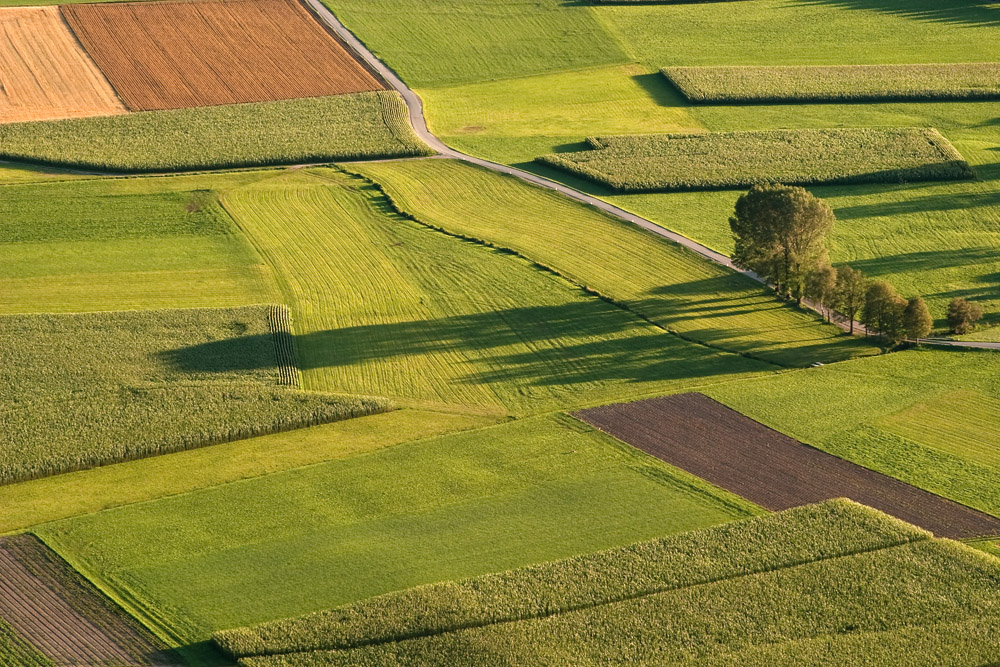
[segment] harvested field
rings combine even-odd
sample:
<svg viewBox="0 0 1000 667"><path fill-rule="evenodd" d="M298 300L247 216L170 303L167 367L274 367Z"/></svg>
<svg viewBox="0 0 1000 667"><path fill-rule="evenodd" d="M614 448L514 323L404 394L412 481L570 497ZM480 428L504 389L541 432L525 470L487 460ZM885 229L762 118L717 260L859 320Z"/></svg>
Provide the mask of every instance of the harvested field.
<svg viewBox="0 0 1000 667"><path fill-rule="evenodd" d="M942 537L963 538L1000 534L1000 520L863 467L812 448L767 427L701 394L688 393L625 404L608 405L575 413L578 418L652 455L742 496L768 509L779 510L836 497L847 497L929 530Z"/></svg>
<svg viewBox="0 0 1000 667"><path fill-rule="evenodd" d="M695 103L728 104L798 102L853 102L907 100L919 101L942 100L983 100L1000 98L1000 63L976 63L899 65L797 66L760 67L754 66L690 67L665 67L662 72L688 100Z"/></svg>
<svg viewBox="0 0 1000 667"><path fill-rule="evenodd" d="M384 85L326 30L296 0L223 0L210 2L173 2L82 4L63 7L66 20L131 110L157 110L326 96L384 89Z"/></svg>
<svg viewBox="0 0 1000 667"><path fill-rule="evenodd" d="M617 193L662 192L707 189L729 189L749 187L759 182L778 182L797 185L877 183L968 179L975 176L971 167L949 141L934 128L838 128L594 137L586 139L591 150L542 156L537 161L562 169L610 188Z"/></svg>
<svg viewBox="0 0 1000 667"><path fill-rule="evenodd" d="M0 8L0 123L88 116L120 114L126 111L107 81L67 27L56 7L31 8Z"/></svg>
<svg viewBox="0 0 1000 667"><path fill-rule="evenodd" d="M153 635L128 616L39 540L29 534L0 539L0 619L10 625L19 638L28 642L55 665L113 664L118 665L169 665L174 663L164 652L166 647Z"/></svg>

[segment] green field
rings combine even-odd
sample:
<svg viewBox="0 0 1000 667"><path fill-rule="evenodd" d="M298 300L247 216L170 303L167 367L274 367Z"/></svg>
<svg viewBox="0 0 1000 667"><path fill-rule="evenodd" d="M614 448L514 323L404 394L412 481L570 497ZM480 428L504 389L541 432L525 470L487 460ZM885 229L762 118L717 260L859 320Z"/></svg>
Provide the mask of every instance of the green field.
<svg viewBox="0 0 1000 667"><path fill-rule="evenodd" d="M414 585L477 575L724 522L760 511L745 502L614 441L566 416L526 419L486 429L387 448L357 456L57 522L33 530L83 572L130 603L178 643L204 640L213 631L314 611Z"/></svg>
<svg viewBox="0 0 1000 667"><path fill-rule="evenodd" d="M247 104L132 113L115 116L0 124L0 155L3 159L114 172L142 172L175 171L408 156L428 154L429 149L419 142L408 123L405 106L397 92L380 92Z"/></svg>
<svg viewBox="0 0 1000 667"><path fill-rule="evenodd" d="M384 196L361 179L330 170L291 173L226 193L222 202L272 266L295 316L297 346L306 389L343 393L372 393L409 401L477 406L519 414L602 401L619 396L648 394L694 383L717 381L773 369L768 365L688 343L518 257L447 235L392 213Z"/></svg>
<svg viewBox="0 0 1000 667"><path fill-rule="evenodd" d="M936 131L916 128L854 129L788 130L744 132L590 137L587 141L589 150L540 156L538 161L596 182L618 193L665 192L681 190L748 188L760 182L776 182L799 185L957 180L974 178L974 172L949 142Z"/></svg>
<svg viewBox="0 0 1000 667"><path fill-rule="evenodd" d="M49 667L54 664L18 635L9 624L0 619L0 661L8 665L17 665L21 667Z"/></svg>
<svg viewBox="0 0 1000 667"><path fill-rule="evenodd" d="M403 77L411 87L422 88L512 77L593 66L625 63L629 60L622 47L603 27L587 6L555 0L515 0L507 2L484 0L326 0L325 4L385 62Z"/></svg>
<svg viewBox="0 0 1000 667"><path fill-rule="evenodd" d="M261 306L238 309L205 309L119 312L63 315L12 315L0 317L0 335L5 360L0 370L0 424L5 435L0 455L0 484L166 452L196 447L382 411L390 406L384 399L349 398L299 392L283 385L298 383L292 355L278 349L283 333L274 317L282 308Z"/></svg>
<svg viewBox="0 0 1000 667"><path fill-rule="evenodd" d="M305 618L222 635L223 645L261 655L242 662L254 666L419 663L479 664L499 659L505 664L600 664L620 660L648 664L702 664L709 658L729 665L740 654L764 653L780 664L795 664L803 643L840 635L835 644L872 646L859 656L864 664L885 664L885 644L898 649L914 643L913 629L921 626L937 640L924 639L932 654L957 650L963 660L989 661L1000 655L993 637L1000 611L991 583L1000 573L1000 561L952 541L935 540L864 508L841 501L832 502L727 526L488 577L406 591ZM266 657L269 652L334 647L345 637L345 650ZM992 630L964 636L941 625L963 626L976 620ZM774 544L787 543L790 550L775 557ZM739 546L732 555L714 556L718 551L732 551L734 538Z"/></svg>
<svg viewBox="0 0 1000 667"><path fill-rule="evenodd" d="M849 501L835 500L819 504L563 560L465 580L435 584L388 594L311 615L217 633L214 640L230 654L238 657L347 648L440 634L461 629L553 615L588 606L593 606L821 560L896 546L929 538L927 532Z"/></svg>
<svg viewBox="0 0 1000 667"><path fill-rule="evenodd" d="M456 162L430 160L350 166L354 170L378 181L399 208L431 225L515 251L557 271L575 283L595 290L654 322L694 341L792 366L846 358L874 351L862 341L850 339L811 315L782 304L755 283L632 226L522 182Z"/></svg>
<svg viewBox="0 0 1000 667"><path fill-rule="evenodd" d="M5 507L0 522L0 533L24 529L37 524L192 491L218 485L352 456L407 442L492 425L497 419L484 416L403 409L374 415L172 453L33 480L0 486L0 506Z"/></svg>
<svg viewBox="0 0 1000 667"><path fill-rule="evenodd" d="M696 103L756 103L872 101L911 99L917 101L979 99L997 99L1000 95L1000 87L995 83L1000 71L1000 63L958 63L954 64L914 65L781 66L771 67L737 66L711 67L672 67L663 69L663 73L689 101Z"/></svg>
<svg viewBox="0 0 1000 667"><path fill-rule="evenodd" d="M1000 423L995 419L1000 402L1000 354L978 351L949 351L921 349L887 355L741 383L709 388L705 393L755 419L811 445L994 515L1000 515L1000 494L995 483L1000 470L997 444L1000 440Z"/></svg>
<svg viewBox="0 0 1000 667"><path fill-rule="evenodd" d="M0 303L0 313L61 312L154 308L238 306L279 301L280 295L268 266L250 246L217 202L211 188L227 188L262 176L249 174L231 174L215 176L98 180L9 185L0 189L0 288L6 296Z"/></svg>

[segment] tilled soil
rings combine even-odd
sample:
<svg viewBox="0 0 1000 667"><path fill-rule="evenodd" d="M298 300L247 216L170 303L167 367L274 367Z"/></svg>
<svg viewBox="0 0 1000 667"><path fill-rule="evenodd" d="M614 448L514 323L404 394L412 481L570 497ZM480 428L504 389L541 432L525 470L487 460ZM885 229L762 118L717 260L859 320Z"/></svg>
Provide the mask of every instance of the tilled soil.
<svg viewBox="0 0 1000 667"><path fill-rule="evenodd" d="M135 665L175 665L163 652L164 646L147 631L126 615L46 546L29 534L0 539L0 617L10 624L18 635L59 666L94 664Z"/></svg>
<svg viewBox="0 0 1000 667"><path fill-rule="evenodd" d="M701 394L689 393L624 404L616 404L576 412L575 416L589 424L670 464L679 467L768 509L776 511L838 497L846 497L926 529L938 536L958 539L983 536L1000 535L1000 520L882 474L810 447L765 426Z"/></svg>
<svg viewBox="0 0 1000 667"><path fill-rule="evenodd" d="M361 63L296 0L213 0L197 2L153 2L67 5L61 8L66 21L127 106L133 110L157 110L324 96L384 89L384 84Z"/></svg>

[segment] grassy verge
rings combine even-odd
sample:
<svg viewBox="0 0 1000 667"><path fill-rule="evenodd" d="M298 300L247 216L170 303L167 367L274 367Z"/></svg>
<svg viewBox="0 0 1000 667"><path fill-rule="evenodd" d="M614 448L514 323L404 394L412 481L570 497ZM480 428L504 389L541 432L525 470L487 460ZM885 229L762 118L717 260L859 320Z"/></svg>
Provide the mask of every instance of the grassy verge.
<svg viewBox="0 0 1000 667"><path fill-rule="evenodd" d="M742 188L761 182L778 182L803 185L969 179L975 175L971 167L951 144L935 130L912 128L795 130L693 134L600 137L587 139L592 150L541 156L540 161L592 180L619 193Z"/></svg>
<svg viewBox="0 0 1000 667"><path fill-rule="evenodd" d="M376 92L318 98L137 113L116 116L0 125L0 155L5 159L126 173L188 170L396 157L428 154L430 150L419 141L408 124L406 108L399 94L392 92Z"/></svg>
<svg viewBox="0 0 1000 667"><path fill-rule="evenodd" d="M6 359L0 371L0 421L6 443L0 455L0 482L5 483L227 441L383 411L390 407L386 400L309 394L283 386L296 380L293 356L281 343L281 308L261 306L238 309L201 309L162 311L134 311L72 315L15 315L0 317L0 336Z"/></svg>
<svg viewBox="0 0 1000 667"><path fill-rule="evenodd" d="M830 502L597 553L462 581L442 583L393 593L304 617L217 633L214 640L231 655L238 657L348 648L438 634L467 628L547 616L572 610L843 555L893 546L929 537L923 531L848 501Z"/></svg>
<svg viewBox="0 0 1000 667"><path fill-rule="evenodd" d="M662 69L663 73L690 102L718 104L802 102L854 102L896 100L928 101L933 100L983 100L1000 98L1000 85L996 84L1000 71L1000 63L962 63L958 64L912 65L796 66L765 67L745 66L709 67L671 67Z"/></svg>

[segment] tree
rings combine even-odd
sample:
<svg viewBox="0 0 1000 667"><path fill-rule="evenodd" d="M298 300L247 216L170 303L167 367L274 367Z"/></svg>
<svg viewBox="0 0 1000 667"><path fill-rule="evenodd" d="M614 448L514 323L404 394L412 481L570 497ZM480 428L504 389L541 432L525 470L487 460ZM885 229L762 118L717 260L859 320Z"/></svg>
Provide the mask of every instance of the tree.
<svg viewBox="0 0 1000 667"><path fill-rule="evenodd" d="M903 313L903 327L907 338L917 341L927 336L932 329L933 321L926 304L922 298L918 296L909 300Z"/></svg>
<svg viewBox="0 0 1000 667"><path fill-rule="evenodd" d="M774 283L778 291L801 301L804 294L807 275L828 262L827 236L832 229L835 219L831 207L802 188L775 184L755 186L737 200L734 213L729 222L735 241L734 262L755 272Z"/></svg>
<svg viewBox="0 0 1000 667"><path fill-rule="evenodd" d="M854 322L864 303L867 290L867 281L861 271L853 269L848 266L843 266L837 273L837 279L833 302L834 307L847 317L850 322L850 334L854 333Z"/></svg>
<svg viewBox="0 0 1000 667"><path fill-rule="evenodd" d="M967 299L960 297L956 297L950 302L947 312L947 320L952 331L957 334L962 334L967 333L973 329L977 321L982 317L983 311L978 305L970 303Z"/></svg>
<svg viewBox="0 0 1000 667"><path fill-rule="evenodd" d="M899 296L887 281L873 281L869 285L865 295L865 300L862 310L862 320L866 326L879 332L884 340L891 346L895 346L905 338L905 333L903 325L903 313L908 303Z"/></svg>
<svg viewBox="0 0 1000 667"><path fill-rule="evenodd" d="M808 275L806 283L806 296L824 307L827 320L830 320L829 308L834 304L838 277L838 271L828 263L815 269Z"/></svg>

